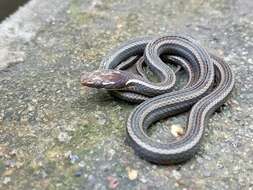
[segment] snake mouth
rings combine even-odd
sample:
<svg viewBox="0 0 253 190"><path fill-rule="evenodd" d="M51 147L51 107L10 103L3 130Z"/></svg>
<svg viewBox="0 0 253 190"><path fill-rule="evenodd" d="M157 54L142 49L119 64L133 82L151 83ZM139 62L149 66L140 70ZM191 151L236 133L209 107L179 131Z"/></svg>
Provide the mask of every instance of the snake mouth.
<svg viewBox="0 0 253 190"><path fill-rule="evenodd" d="M128 79L127 75L125 72L116 70L104 69L106 70L97 70L91 73L83 72L81 75L81 84L88 87L100 89L103 88L109 90L120 90L126 87L126 86Z"/></svg>

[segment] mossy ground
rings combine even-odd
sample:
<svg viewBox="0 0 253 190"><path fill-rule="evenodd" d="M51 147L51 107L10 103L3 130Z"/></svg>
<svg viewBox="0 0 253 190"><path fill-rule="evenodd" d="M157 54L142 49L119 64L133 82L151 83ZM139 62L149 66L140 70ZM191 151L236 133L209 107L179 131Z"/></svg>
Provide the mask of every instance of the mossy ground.
<svg viewBox="0 0 253 190"><path fill-rule="evenodd" d="M50 7L60 11L49 21L42 19L46 15L41 15L42 22L35 34L29 41L19 40L14 40L8 45L10 49L23 51L26 55L23 63L16 64L4 69L0 73L0 189L107 189L111 188L124 189L253 189L252 141L253 136L252 95L252 74L253 69L252 52L253 37L252 10L253 3L249 0L240 1L220 0L203 1L197 0L186 1L159 0L153 1L129 0L105 1L95 0L91 1L69 0L65 7L49 3L43 8ZM232 68L236 78L236 86L231 98L220 113L216 113L210 121L200 150L196 156L185 164L173 166L157 166L140 159L125 142L125 123L130 112L135 106L115 99L104 92L81 87L79 80L80 73L84 70L89 71L98 68L101 60L107 52L122 42L133 37L147 35L162 35L176 32L188 34L194 37L204 45L212 52L224 58ZM166 138L170 130L169 126L174 123L185 126L186 116L182 116L159 122L152 131L152 135L158 138ZM138 174L135 180L130 180L129 175L130 170L137 170ZM34 22L31 26L37 26L38 22ZM24 20L24 25L28 22Z"/></svg>

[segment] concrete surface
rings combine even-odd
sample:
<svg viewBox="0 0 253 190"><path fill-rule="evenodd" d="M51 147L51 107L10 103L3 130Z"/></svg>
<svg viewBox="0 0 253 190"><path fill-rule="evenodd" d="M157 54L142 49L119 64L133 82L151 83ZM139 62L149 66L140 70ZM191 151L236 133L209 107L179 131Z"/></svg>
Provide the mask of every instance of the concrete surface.
<svg viewBox="0 0 253 190"><path fill-rule="evenodd" d="M163 190L172 189L242 189L253 190L253 185L253 78L252 74L253 70L253 0L212 0L208 1L198 0L183 1L163 0L85 0L32 0L0 25L0 189L14 189L18 190L35 189L129 189L146 190L159 189ZM134 105L116 100L104 92L82 88L79 83L79 75L83 70L90 71L99 67L100 60L111 49L125 40L136 36L175 33L175 31L192 35L211 51L224 58L232 68L236 77L236 86L232 97L222 109L213 116L206 130L206 134L200 150L194 158L185 164L173 166L157 166L149 163L136 156L131 148L125 144L125 122ZM159 122L151 131L153 137L169 136L171 124L185 126L186 115Z"/></svg>

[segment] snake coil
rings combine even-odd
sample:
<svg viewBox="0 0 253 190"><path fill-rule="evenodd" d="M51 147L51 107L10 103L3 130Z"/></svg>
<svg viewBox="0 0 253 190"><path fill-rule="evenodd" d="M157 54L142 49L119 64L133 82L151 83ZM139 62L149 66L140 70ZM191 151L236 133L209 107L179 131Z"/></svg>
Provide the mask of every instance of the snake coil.
<svg viewBox="0 0 253 190"><path fill-rule="evenodd" d="M171 35L160 37L144 37L131 40L112 50L103 60L100 69L89 74L86 73L81 76L81 82L83 85L95 88L105 88L113 95L127 101L140 103L132 112L128 118L126 130L128 142L138 155L151 162L159 164L164 164L179 163L190 159L197 151L204 133L205 126L212 113L226 101L234 86L234 77L230 68L223 60L209 53L196 41L192 38L180 35ZM187 111L191 109L189 115L185 134L179 138L173 141L169 141L165 143L159 142L147 135L147 131L151 124L159 120ZM179 90L173 90L176 80L176 75L172 69L164 62L164 56L169 63L173 63L180 66L188 74L188 81L184 87ZM144 64L158 77L159 81L157 82L150 81L145 74Z"/></svg>

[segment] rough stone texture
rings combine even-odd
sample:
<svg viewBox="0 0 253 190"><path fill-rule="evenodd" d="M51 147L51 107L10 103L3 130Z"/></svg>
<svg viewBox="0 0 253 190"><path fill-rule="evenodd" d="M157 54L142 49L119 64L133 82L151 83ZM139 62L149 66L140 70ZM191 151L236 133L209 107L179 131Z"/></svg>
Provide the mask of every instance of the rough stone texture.
<svg viewBox="0 0 253 190"><path fill-rule="evenodd" d="M159 189L253 189L253 82L253 57L253 0L212 0L208 1L198 0L183 1L163 0L89 0L85 1L81 0L33 0L0 25L0 83L0 189L136 189L140 190ZM142 35L162 35L176 32L191 34L211 51L223 57L231 66L236 77L236 86L232 97L219 113L215 114L209 122L201 149L193 159L182 165L170 166L157 166L140 159L125 142L125 121L134 106L114 99L104 92L84 88L80 86L79 77L82 70L90 71L97 68L103 56L112 48L127 39ZM169 119L161 122L151 129L152 136L157 137L170 133L171 124L185 126L186 116Z"/></svg>

